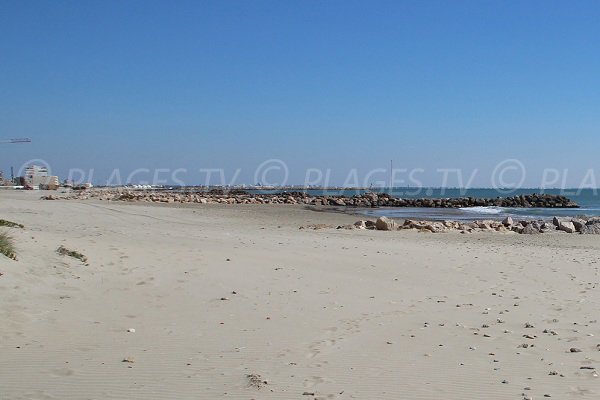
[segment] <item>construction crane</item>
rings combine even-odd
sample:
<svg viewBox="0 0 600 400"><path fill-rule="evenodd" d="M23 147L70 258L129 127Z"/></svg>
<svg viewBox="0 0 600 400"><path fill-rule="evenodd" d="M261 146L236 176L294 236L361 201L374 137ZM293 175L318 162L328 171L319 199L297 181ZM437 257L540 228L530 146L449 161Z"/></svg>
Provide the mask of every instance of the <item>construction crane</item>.
<svg viewBox="0 0 600 400"><path fill-rule="evenodd" d="M0 144L7 144L26 143L30 143L32 139L26 138L15 138L11 139L0 139ZM11 181L14 182L14 170L12 166L11 169ZM3 176L0 176L0 182L4 180ZM4 174L0 172L0 175Z"/></svg>
<svg viewBox="0 0 600 400"><path fill-rule="evenodd" d="M31 141L31 139L27 138L17 138L15 139L0 139L0 144L4 144L23 143L30 143Z"/></svg>

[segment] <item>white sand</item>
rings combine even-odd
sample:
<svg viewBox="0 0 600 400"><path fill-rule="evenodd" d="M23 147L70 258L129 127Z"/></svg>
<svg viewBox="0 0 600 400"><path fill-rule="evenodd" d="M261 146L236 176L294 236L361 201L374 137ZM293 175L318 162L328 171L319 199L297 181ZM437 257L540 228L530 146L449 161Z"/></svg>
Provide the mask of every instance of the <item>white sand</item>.
<svg viewBox="0 0 600 400"><path fill-rule="evenodd" d="M600 316L599 237L561 234L522 236L514 234L428 234L424 233L297 229L309 223L347 224L357 219L347 215L310 212L294 206L200 206L180 208L112 203L38 200L40 193L0 192L0 217L25 224L25 229L11 229L18 241L19 262L0 256L0 399L502 399L544 398L545 393L557 399L600 399L600 379L590 367L600 367ZM89 259L89 266L54 252L61 245L83 252ZM259 374L269 383L260 389L249 386L248 374ZM129 356L135 363L121 362ZM568 352L573 346L582 352Z"/></svg>

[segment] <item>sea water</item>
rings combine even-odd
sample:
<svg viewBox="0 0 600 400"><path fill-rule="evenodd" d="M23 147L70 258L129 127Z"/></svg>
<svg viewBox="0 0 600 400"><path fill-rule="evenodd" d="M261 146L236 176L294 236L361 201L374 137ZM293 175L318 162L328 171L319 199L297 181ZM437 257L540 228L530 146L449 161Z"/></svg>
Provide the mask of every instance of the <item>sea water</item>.
<svg viewBox="0 0 600 400"><path fill-rule="evenodd" d="M392 207L357 209L359 213L376 217L384 215L389 217L434 220L457 220L466 221L480 219L491 219L498 220L510 216L516 219L549 219L555 216L561 217L588 216L600 216L600 189L517 189L513 190L483 189L415 188L379 188L370 190L356 189L336 189L302 190L310 195L337 195L352 196L362 194L366 192L387 193L394 197L410 199L421 198L453 198L462 197L485 198L510 197L535 193L566 196L578 204L581 208L573 209L541 208L512 208L490 207L447 208L426 208ZM257 191L261 193L273 193L281 191Z"/></svg>

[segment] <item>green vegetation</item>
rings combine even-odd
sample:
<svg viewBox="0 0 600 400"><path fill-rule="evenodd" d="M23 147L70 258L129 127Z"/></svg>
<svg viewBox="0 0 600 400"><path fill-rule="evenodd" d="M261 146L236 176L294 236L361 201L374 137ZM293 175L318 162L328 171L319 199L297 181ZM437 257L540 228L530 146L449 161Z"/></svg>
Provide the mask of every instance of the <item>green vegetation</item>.
<svg viewBox="0 0 600 400"><path fill-rule="evenodd" d="M87 257L83 254L77 251L68 249L61 245L57 250L57 253L61 255L65 255L70 257L75 258L85 263L87 262Z"/></svg>
<svg viewBox="0 0 600 400"><path fill-rule="evenodd" d="M24 228L24 225L10 221L2 219L0 219L0 226L15 228Z"/></svg>
<svg viewBox="0 0 600 400"><path fill-rule="evenodd" d="M16 261L16 250L14 242L14 238L5 232L0 232L0 253Z"/></svg>

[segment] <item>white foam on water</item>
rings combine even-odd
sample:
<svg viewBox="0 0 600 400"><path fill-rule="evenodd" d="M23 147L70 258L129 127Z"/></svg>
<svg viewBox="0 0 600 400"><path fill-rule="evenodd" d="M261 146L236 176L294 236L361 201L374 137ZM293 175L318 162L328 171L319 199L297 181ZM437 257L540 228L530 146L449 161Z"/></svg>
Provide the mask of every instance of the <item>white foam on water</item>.
<svg viewBox="0 0 600 400"><path fill-rule="evenodd" d="M460 208L460 210L471 213L486 214L492 214L490 215L500 214L505 210L499 207L492 207L478 206L476 207L464 207Z"/></svg>

